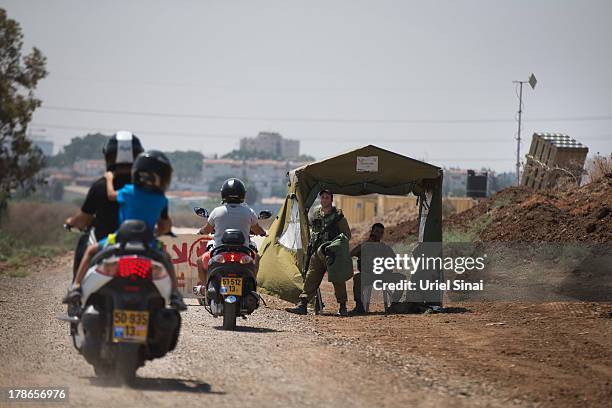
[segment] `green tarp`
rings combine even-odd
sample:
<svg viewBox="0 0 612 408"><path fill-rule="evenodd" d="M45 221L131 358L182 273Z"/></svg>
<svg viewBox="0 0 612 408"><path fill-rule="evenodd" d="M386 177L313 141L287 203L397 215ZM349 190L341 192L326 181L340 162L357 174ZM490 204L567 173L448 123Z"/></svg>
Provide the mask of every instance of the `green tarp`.
<svg viewBox="0 0 612 408"><path fill-rule="evenodd" d="M323 188L335 193L355 196L375 193L389 195L403 195L414 194L420 197L420 213L419 242L442 242L441 205L442 175L441 168L371 145L358 149L295 169L289 173L289 184L287 197L271 227L260 251L261 256L258 275L258 284L268 292L295 303L302 289L303 279L301 271L309 238L308 211Z"/></svg>

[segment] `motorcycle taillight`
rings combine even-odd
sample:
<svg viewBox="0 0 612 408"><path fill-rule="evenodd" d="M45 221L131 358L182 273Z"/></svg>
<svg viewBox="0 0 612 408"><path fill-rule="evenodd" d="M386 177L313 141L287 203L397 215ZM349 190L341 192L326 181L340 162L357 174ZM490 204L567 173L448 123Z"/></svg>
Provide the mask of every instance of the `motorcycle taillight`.
<svg viewBox="0 0 612 408"><path fill-rule="evenodd" d="M136 256L131 256L129 257L123 257L119 259L118 264L116 276L124 278L133 277L138 277L142 279L150 279L151 277L152 262L148 259L140 258Z"/></svg>
<svg viewBox="0 0 612 408"><path fill-rule="evenodd" d="M230 262L234 263L236 262L240 262L243 256L245 256L244 254L237 252L227 252L222 254L224 258L225 262Z"/></svg>

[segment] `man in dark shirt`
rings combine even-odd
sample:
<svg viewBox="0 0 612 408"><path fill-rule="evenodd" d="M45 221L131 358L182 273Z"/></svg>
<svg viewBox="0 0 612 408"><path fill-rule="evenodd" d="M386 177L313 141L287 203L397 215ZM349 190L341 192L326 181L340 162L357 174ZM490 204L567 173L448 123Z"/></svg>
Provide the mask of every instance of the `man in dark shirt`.
<svg viewBox="0 0 612 408"><path fill-rule="evenodd" d="M79 212L65 221L66 224L84 231L93 225L96 242L118 229L118 206L117 202L110 201L107 196L106 179L102 177L93 183ZM126 184L131 183L131 170L132 164L137 155L144 151L138 138L129 131L120 131L111 137L103 149L107 170L114 172L113 185L115 190L119 190ZM79 240L75 253L74 273L77 269L88 243L88 234L84 234ZM167 207L162 213L160 222L170 224Z"/></svg>
<svg viewBox="0 0 612 408"><path fill-rule="evenodd" d="M80 218L86 220L86 226L92 225L94 227L96 239L99 240L114 232L118 229L118 206L116 202L109 201L107 197L106 180L102 177L95 181L89 190L80 212L76 216L71 218L72 224ZM113 183L115 190L119 190L126 184L131 183L131 178L128 167L128 174L121 172L125 170L121 167L120 171L115 170L114 174Z"/></svg>

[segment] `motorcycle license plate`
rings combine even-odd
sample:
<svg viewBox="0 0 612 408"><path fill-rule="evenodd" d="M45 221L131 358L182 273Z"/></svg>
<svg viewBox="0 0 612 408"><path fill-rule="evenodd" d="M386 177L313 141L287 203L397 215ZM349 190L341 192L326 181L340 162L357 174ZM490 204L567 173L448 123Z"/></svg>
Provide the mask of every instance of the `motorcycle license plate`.
<svg viewBox="0 0 612 408"><path fill-rule="evenodd" d="M145 343L147 338L148 325L149 315L149 311L136 311L115 309L113 312L113 342L128 342Z"/></svg>
<svg viewBox="0 0 612 408"><path fill-rule="evenodd" d="M242 295L242 278L221 278L221 286L220 290L222 295Z"/></svg>

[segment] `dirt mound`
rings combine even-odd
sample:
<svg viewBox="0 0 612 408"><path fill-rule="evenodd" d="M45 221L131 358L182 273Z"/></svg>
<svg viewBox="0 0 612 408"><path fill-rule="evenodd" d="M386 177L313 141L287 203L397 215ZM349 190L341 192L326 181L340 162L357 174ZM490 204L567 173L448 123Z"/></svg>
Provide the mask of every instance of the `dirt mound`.
<svg viewBox="0 0 612 408"><path fill-rule="evenodd" d="M562 190L540 190L536 191L523 187L514 187L506 189L481 202L478 206L459 214L452 216L444 222L445 229L456 229L465 231L481 227L477 232L477 239L484 241L560 242L586 241L590 242L605 243L612 241L612 179L605 178L578 188Z"/></svg>
<svg viewBox="0 0 612 408"><path fill-rule="evenodd" d="M371 220L354 225L351 226L352 239L351 240L352 244L356 245L364 241L368 238L372 225L377 222L382 223L385 227L385 241L393 242L402 240L402 237L396 237L397 233L394 232L399 225L403 225L407 223L415 223L415 232L416 230L418 211L418 206L413 204L403 204L392 208L382 216L375 217Z"/></svg>
<svg viewBox="0 0 612 408"><path fill-rule="evenodd" d="M510 187L499 192L470 209L450 216L443 220L445 235L461 232L460 237L466 240L493 241L546 242L570 242L581 241L601 243L612 243L612 178L604 177L596 181L577 188L550 190L535 190L525 187ZM418 226L416 215L407 216L405 208L398 207L385 224L386 228L384 240L388 242L400 242L417 236ZM371 222L354 228L354 242L358 243L367 238Z"/></svg>

